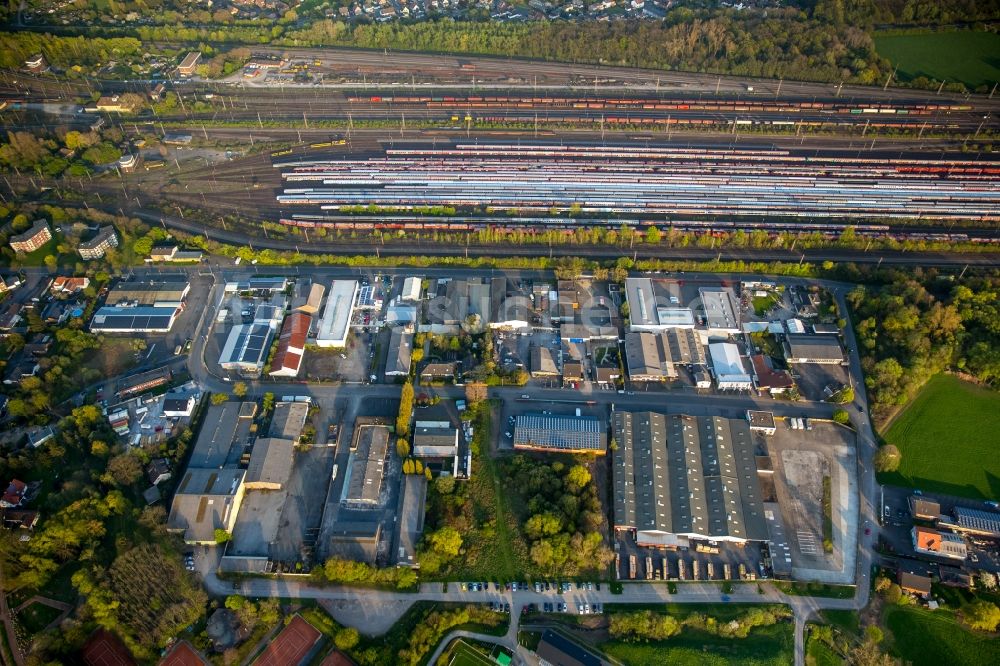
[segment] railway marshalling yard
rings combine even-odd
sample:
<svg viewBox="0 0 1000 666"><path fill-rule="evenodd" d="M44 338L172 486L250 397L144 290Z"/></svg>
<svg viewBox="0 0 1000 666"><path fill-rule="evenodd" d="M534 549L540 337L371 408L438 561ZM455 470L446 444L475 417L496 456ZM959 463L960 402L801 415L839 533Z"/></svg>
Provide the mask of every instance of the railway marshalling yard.
<svg viewBox="0 0 1000 666"><path fill-rule="evenodd" d="M478 230L489 226L572 229L579 226L661 225L686 230L816 231L836 236L849 224L863 235L945 239L934 223L964 223L954 240L995 241L1000 198L1000 163L982 148L996 133L996 101L985 96L938 95L920 91L762 80L502 59L334 50L263 50L254 56L250 66L223 81L177 80L166 84L184 103L170 113L133 119L105 116L136 140L137 169L118 180L93 181L94 192L123 192L139 206L182 207L233 216L250 225L264 221L306 227ZM49 115L89 85L23 77L4 93L43 97ZM150 82L99 82L100 93L145 92ZM41 114L29 107L7 118L11 127L37 122ZM69 114L67 104L59 121L83 125L95 121L92 113Z"/></svg>

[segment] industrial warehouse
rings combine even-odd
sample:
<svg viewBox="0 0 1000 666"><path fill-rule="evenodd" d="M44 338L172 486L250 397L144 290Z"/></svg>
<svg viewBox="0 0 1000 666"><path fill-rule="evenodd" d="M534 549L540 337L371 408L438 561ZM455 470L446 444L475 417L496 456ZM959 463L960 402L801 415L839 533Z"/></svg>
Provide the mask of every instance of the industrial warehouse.
<svg viewBox="0 0 1000 666"><path fill-rule="evenodd" d="M766 540L768 535L752 447L750 427L746 421L715 417L671 416L650 412L615 412L613 425L617 447L613 454L614 526L616 530L635 530L637 544L641 546L675 546L686 544L686 539L706 539L737 542Z"/></svg>

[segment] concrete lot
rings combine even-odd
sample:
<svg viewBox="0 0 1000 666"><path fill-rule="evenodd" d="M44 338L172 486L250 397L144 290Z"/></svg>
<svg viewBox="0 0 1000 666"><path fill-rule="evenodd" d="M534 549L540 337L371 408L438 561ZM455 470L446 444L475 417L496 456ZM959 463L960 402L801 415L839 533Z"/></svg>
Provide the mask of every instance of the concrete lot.
<svg viewBox="0 0 1000 666"><path fill-rule="evenodd" d="M245 494L232 534L232 541L228 546L226 553L230 556L244 556L263 557L270 556L272 543L281 521L282 510L288 496L286 490L274 491L248 490Z"/></svg>
<svg viewBox="0 0 1000 666"><path fill-rule="evenodd" d="M848 368L838 365L816 364L796 364L791 367L791 371L802 397L808 400L826 400L828 396L823 390L829 386L833 391L850 382Z"/></svg>
<svg viewBox="0 0 1000 666"><path fill-rule="evenodd" d="M831 423L812 421L812 431L792 430L786 421L777 423L777 432L766 441L774 467L775 489L791 551L793 574L796 579L836 583L849 583L853 581L858 533L857 476L854 433ZM829 475L831 482L833 552L828 554L823 550L822 478Z"/></svg>

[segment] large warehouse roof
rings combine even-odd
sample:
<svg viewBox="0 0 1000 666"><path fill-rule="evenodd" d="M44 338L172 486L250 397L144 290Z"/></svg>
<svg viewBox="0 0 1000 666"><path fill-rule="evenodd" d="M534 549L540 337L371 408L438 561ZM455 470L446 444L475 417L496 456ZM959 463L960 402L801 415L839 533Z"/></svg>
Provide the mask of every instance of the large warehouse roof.
<svg viewBox="0 0 1000 666"><path fill-rule="evenodd" d="M709 330L726 331L734 333L738 333L740 329L739 318L737 312L735 295L730 288L700 288L699 293L706 318L706 326Z"/></svg>
<svg viewBox="0 0 1000 666"><path fill-rule="evenodd" d="M345 483L346 493L344 499L347 503L377 504L383 481L384 464L388 448L389 432L388 427L375 425L364 425L359 427L356 437L356 448L352 455L352 461L349 471L350 476Z"/></svg>
<svg viewBox="0 0 1000 666"><path fill-rule="evenodd" d="M645 532L654 537L669 534L739 541L768 539L762 506L749 425L746 421L712 417L671 416L650 412L614 412L614 424L617 449L613 454L614 520L616 528L636 529L641 537Z"/></svg>
<svg viewBox="0 0 1000 666"><path fill-rule="evenodd" d="M527 414L516 417L514 440L514 448L571 452L605 453L607 440L605 429L598 419L592 417L560 415Z"/></svg>
<svg viewBox="0 0 1000 666"><path fill-rule="evenodd" d="M328 294L326 305L319 323L316 339L317 345L323 347L345 347L355 299L358 291L358 282L353 280L334 280Z"/></svg>
<svg viewBox="0 0 1000 666"><path fill-rule="evenodd" d="M294 442L290 439L265 437L257 439L254 444L246 473L245 484L248 489L267 489L280 490L287 482L291 472L294 450Z"/></svg>
<svg viewBox="0 0 1000 666"><path fill-rule="evenodd" d="M179 308L175 306L157 307L148 306L130 307L105 306L97 310L92 319L91 330L95 332L165 332L170 330L179 312Z"/></svg>
<svg viewBox="0 0 1000 666"><path fill-rule="evenodd" d="M242 447L231 457L230 452L236 441L244 441L249 434L253 413L253 403L245 403L229 401L216 405L209 406L191 456L188 469L199 468L220 468L227 465L227 459L230 465L237 464L242 452Z"/></svg>
<svg viewBox="0 0 1000 666"><path fill-rule="evenodd" d="M669 357L669 346L663 334L641 331L626 334L624 346L629 377L634 381L659 381L677 377L677 372Z"/></svg>
<svg viewBox="0 0 1000 666"><path fill-rule="evenodd" d="M190 289L190 285L186 278L178 277L152 280L121 282L109 291L105 302L110 305L116 305L121 303L144 306L165 305L179 305L186 297Z"/></svg>
<svg viewBox="0 0 1000 666"><path fill-rule="evenodd" d="M825 335L789 334L786 338L790 352L788 361L797 362L839 363L843 361L844 355L839 341L836 336Z"/></svg>

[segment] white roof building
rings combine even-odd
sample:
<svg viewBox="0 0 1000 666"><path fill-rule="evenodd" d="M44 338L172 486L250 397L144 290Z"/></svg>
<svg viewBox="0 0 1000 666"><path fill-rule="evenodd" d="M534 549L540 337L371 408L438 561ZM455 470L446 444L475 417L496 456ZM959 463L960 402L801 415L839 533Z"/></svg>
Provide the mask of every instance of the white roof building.
<svg viewBox="0 0 1000 666"><path fill-rule="evenodd" d="M625 288L627 301L629 305L630 331L660 332L672 328L681 328L694 329L695 319L691 309L680 305L680 297L673 283L662 286L663 296L657 297L652 280L648 278L627 278Z"/></svg>
<svg viewBox="0 0 1000 666"><path fill-rule="evenodd" d="M320 347L346 347L350 323L359 287L358 281L352 280L334 280L328 293L326 305L319 323L316 338L316 344Z"/></svg>
<svg viewBox="0 0 1000 666"><path fill-rule="evenodd" d="M403 288L400 297L401 301L406 301L415 302L420 300L421 293L422 279L418 277L407 277L404 282Z"/></svg>
<svg viewBox="0 0 1000 666"><path fill-rule="evenodd" d="M806 331L803 323L801 320L792 318L794 319L789 319L785 322L788 329L789 333L796 334L804 334Z"/></svg>
<svg viewBox="0 0 1000 666"><path fill-rule="evenodd" d="M731 343L713 343L708 346L718 388L722 390L748 390L752 388L752 380L741 360L738 347Z"/></svg>
<svg viewBox="0 0 1000 666"><path fill-rule="evenodd" d="M740 324L736 306L736 299L732 290L728 288L700 288L699 293L705 313L706 325L709 335L723 335L738 334L740 330Z"/></svg>

